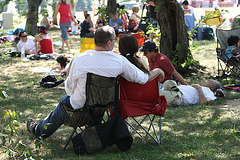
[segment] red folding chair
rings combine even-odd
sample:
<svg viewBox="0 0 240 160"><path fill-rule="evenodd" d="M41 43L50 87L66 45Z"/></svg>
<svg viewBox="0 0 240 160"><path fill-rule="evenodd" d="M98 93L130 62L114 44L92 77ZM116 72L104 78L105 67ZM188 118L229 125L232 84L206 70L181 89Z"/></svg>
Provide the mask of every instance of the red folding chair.
<svg viewBox="0 0 240 160"><path fill-rule="evenodd" d="M128 81L121 77L119 78L120 92L120 113L122 117L125 121L133 130L132 134L136 132L140 137L143 137L141 133L137 129L140 128L148 135L158 144L162 144L161 121L161 116L164 116L167 104L167 102L164 96L159 96L158 78L154 79L154 80L143 85L131 82ZM153 122L156 116L159 116L159 122L158 120L159 130L159 137L158 135ZM150 123L148 127L144 127L142 124L146 119L150 119ZM127 117L132 118L134 123L134 125L133 125L127 120L126 119ZM135 118L139 116L143 116L142 120L140 122ZM153 130L153 134L149 133L151 128ZM160 135L160 140L159 138Z"/></svg>

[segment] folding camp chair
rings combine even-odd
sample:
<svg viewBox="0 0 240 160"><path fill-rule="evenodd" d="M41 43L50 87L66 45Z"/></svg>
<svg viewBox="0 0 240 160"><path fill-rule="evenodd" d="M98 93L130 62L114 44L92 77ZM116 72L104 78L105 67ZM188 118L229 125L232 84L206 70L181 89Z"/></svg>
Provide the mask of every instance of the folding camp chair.
<svg viewBox="0 0 240 160"><path fill-rule="evenodd" d="M64 148L64 151L75 133L78 134L77 132L77 128L81 129L82 130L88 126L93 126L105 122L104 119L104 113L106 113L105 117L110 118L111 113L108 112L108 109L110 106L114 108L118 108L118 102L119 98L118 93L118 88L117 79L114 77L104 77L90 73L87 74L86 91L86 101L84 107L80 109L74 110L72 110L63 105L62 106L64 109L66 114L67 119L65 120L66 124L70 124L70 126L74 129L67 142Z"/></svg>
<svg viewBox="0 0 240 160"><path fill-rule="evenodd" d="M141 138L143 136L140 132L139 128L148 135L158 144L162 144L161 121L161 116L165 116L164 115L166 108L167 102L164 96L159 96L158 80L157 78L152 81L147 83L143 85L130 82L121 77L119 78L120 92L120 101L119 105L120 109L120 113L122 117L125 121L133 130L132 134L136 132ZM158 127L159 125L159 137L155 127L154 122L153 122L156 116L159 116ZM148 119L149 119L149 126L147 127L143 127L145 126L144 122ZM130 118L133 119L134 124L129 122ZM139 121L139 117L137 116L143 116L143 118ZM152 129L153 133L149 131ZM128 120L125 118L129 117Z"/></svg>
<svg viewBox="0 0 240 160"><path fill-rule="evenodd" d="M226 60L225 57L225 51L228 46L228 45L227 41L229 37L233 35L237 35L240 36L240 27L239 29L225 30L218 29L216 30L217 40L217 48L216 48L218 63L218 77L223 79L225 77L228 84L228 78L231 78L228 76L232 75L233 77L232 81L230 82L235 82L236 79L240 77L240 63L233 61L235 60L230 59Z"/></svg>
<svg viewBox="0 0 240 160"><path fill-rule="evenodd" d="M80 53L84 52L84 51L88 50L92 49L90 50L94 50L95 46L94 38L85 38L83 37L79 40L81 41L80 46Z"/></svg>

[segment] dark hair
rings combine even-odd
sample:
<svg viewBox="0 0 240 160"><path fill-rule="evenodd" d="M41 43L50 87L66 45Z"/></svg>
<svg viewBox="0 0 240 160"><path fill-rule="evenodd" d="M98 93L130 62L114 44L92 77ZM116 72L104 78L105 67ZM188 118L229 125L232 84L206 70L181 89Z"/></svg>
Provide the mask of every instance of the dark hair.
<svg viewBox="0 0 240 160"><path fill-rule="evenodd" d="M90 14L86 14L85 17L86 20L89 16L90 18Z"/></svg>
<svg viewBox="0 0 240 160"><path fill-rule="evenodd" d="M37 32L47 34L47 28L43 26L40 26L39 29L39 31Z"/></svg>
<svg viewBox="0 0 240 160"><path fill-rule="evenodd" d="M112 27L108 26L103 26L105 27L101 27L96 30L94 37L95 45L97 46L104 47L105 49L107 41L114 38L115 33ZM112 28L112 33L110 29L110 28Z"/></svg>
<svg viewBox="0 0 240 160"><path fill-rule="evenodd" d="M119 50L122 56L123 55L125 57L133 64L137 67L144 72L149 74L149 72L139 60L139 57L136 57L136 53L137 53L139 48L138 47L138 42L135 36L134 36L130 34L126 34L120 38L119 43Z"/></svg>
<svg viewBox="0 0 240 160"><path fill-rule="evenodd" d="M231 46L238 43L239 41L239 37L237 36L233 36L233 35L229 37L228 40L228 45Z"/></svg>
<svg viewBox="0 0 240 160"><path fill-rule="evenodd" d="M62 4L66 5L66 0L62 0Z"/></svg>
<svg viewBox="0 0 240 160"><path fill-rule="evenodd" d="M187 5L189 5L189 2L186 0L182 2L182 4Z"/></svg>
<svg viewBox="0 0 240 160"><path fill-rule="evenodd" d="M24 34L25 32L25 31L21 31L18 35L20 38L23 32Z"/></svg>
<svg viewBox="0 0 240 160"><path fill-rule="evenodd" d="M64 56L60 55L62 56L58 56L56 60L59 64L60 63L61 68L64 69L69 61L69 59Z"/></svg>

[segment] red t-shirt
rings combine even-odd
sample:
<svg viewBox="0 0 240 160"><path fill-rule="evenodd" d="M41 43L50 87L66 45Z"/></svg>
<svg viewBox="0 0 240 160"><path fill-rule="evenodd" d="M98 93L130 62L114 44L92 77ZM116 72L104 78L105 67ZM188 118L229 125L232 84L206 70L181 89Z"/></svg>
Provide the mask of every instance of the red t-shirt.
<svg viewBox="0 0 240 160"><path fill-rule="evenodd" d="M153 70L155 68L159 68L163 70L165 74L165 79L160 83L164 83L167 80L171 80L172 78L172 73L175 69L168 57L161 53L158 53L154 59L148 59L149 64L150 68L150 70Z"/></svg>
<svg viewBox="0 0 240 160"><path fill-rule="evenodd" d="M67 1L66 5L65 5L61 3L59 3L60 5L59 11L60 13L60 23L67 22L71 22L71 19L69 15L70 7L70 5Z"/></svg>

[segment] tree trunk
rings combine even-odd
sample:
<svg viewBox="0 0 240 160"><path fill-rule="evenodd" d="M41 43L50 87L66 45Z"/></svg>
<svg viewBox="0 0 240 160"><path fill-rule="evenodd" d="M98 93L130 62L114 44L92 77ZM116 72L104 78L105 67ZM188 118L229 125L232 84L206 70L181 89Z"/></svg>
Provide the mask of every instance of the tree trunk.
<svg viewBox="0 0 240 160"><path fill-rule="evenodd" d="M51 8L52 6L53 13L52 17L54 17L55 13L56 5L57 4L56 1L57 0L53 0L52 4ZM57 18L56 16L56 19L52 22L54 25L58 25Z"/></svg>
<svg viewBox="0 0 240 160"><path fill-rule="evenodd" d="M178 56L178 60L181 64L182 63L190 56L191 58L191 54L189 48L189 40L187 30L187 28L184 17L184 13L179 3L175 0L154 0L155 5L156 3L157 16L157 20L160 26L161 37L160 44L160 51L171 59L173 58L173 53L176 49L177 44L179 44Z"/></svg>
<svg viewBox="0 0 240 160"><path fill-rule="evenodd" d="M28 34L35 36L37 32L38 15L38 10L40 5L42 1L43 0L28 0L28 8L27 19L25 29Z"/></svg>
<svg viewBox="0 0 240 160"><path fill-rule="evenodd" d="M107 14L109 19L111 19L111 16L114 11L115 13L117 9L117 5L116 0L108 0L107 9Z"/></svg>

